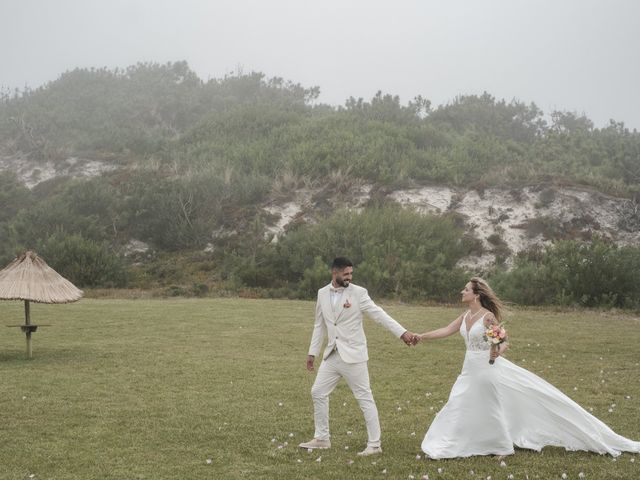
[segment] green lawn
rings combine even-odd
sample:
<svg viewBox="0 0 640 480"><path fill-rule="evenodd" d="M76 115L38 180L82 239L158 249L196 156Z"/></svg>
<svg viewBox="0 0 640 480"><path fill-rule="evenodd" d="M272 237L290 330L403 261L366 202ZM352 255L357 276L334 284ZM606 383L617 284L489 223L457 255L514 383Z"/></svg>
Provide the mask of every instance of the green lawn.
<svg viewBox="0 0 640 480"><path fill-rule="evenodd" d="M462 363L464 345L459 336L409 349L373 321L367 323L372 384L382 423L384 455L374 459L355 456L366 442L363 417L348 388L342 382L331 398L332 450L309 453L295 446L313 435L312 408L309 392L314 377L303 368L312 327L314 304L310 302L230 299L170 300L84 300L75 304L57 306L32 304L32 322L52 325L34 333L34 359L26 360L24 335L16 327L0 329L0 479L317 479L418 479L427 473L431 479L495 479L560 479L563 473L576 480L582 471L587 479L640 479L640 457L625 453L615 461L607 456L549 448L540 453L519 450L501 469L495 457L439 461L418 460L421 439L434 415L445 401ZM507 318L512 347L507 357L544 377L625 436L640 440L640 320L632 315L582 311L516 310ZM388 305L387 310L409 329L423 331L448 323L462 309ZM23 312L21 302L0 302L0 326L21 323Z"/></svg>

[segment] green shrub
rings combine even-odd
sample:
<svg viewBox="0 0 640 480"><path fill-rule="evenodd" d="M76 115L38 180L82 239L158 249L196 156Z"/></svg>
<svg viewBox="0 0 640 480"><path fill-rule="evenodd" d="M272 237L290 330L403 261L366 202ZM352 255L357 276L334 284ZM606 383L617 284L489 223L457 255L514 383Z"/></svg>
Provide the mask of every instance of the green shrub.
<svg viewBox="0 0 640 480"><path fill-rule="evenodd" d="M127 285L128 276L126 268L122 260L109 248L108 244L84 238L80 235L66 235L59 233L53 235L39 245L38 252L52 268L79 287L123 287Z"/></svg>

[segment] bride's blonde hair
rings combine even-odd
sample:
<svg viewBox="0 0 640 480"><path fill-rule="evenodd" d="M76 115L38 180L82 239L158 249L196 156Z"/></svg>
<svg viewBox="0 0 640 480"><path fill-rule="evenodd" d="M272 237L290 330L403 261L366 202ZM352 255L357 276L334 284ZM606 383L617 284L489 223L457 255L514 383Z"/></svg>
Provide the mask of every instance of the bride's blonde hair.
<svg viewBox="0 0 640 480"><path fill-rule="evenodd" d="M498 322L502 322L502 315L504 308L503 304L485 280L479 277L472 277L470 280L474 294L479 295L481 306L492 312Z"/></svg>

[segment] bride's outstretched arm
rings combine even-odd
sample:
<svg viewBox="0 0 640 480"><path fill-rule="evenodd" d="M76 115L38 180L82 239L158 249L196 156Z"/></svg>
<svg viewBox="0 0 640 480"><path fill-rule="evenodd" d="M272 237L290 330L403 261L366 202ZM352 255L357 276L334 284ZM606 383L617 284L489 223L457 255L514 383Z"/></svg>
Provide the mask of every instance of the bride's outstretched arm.
<svg viewBox="0 0 640 480"><path fill-rule="evenodd" d="M428 340L432 340L447 337L459 331L460 327L463 317L461 314L458 318L445 327L444 327L421 334L419 336L420 341Z"/></svg>

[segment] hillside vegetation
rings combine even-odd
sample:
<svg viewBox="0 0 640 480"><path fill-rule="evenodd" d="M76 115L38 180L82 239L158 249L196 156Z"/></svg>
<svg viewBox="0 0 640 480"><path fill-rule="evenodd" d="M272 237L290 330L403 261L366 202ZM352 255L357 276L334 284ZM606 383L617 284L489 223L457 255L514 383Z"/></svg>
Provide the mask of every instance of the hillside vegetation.
<svg viewBox="0 0 640 480"><path fill-rule="evenodd" d="M75 163L100 160L118 168L89 179L60 175L28 189L13 171L0 172L0 259L5 265L19 250L34 248L55 268L82 287L123 287L154 288L171 295L206 295L212 291L248 295L308 298L327 278L327 263L334 254L349 254L358 264L358 280L378 295L414 300L451 301L469 273L457 265L462 257L482 253L482 244L465 232L463 219L452 213L437 217L402 208L385 195L392 189L433 184L483 189L499 186L517 189L534 183L584 186L637 203L640 196L640 133L614 121L599 130L587 117L569 112L551 112L549 122L537 105L496 99L489 94L461 96L437 108L421 96L403 105L397 96L379 93L369 101L351 98L338 108L317 103L319 90L252 72L203 81L184 63L140 64L124 69L74 69L39 89L3 93L0 105L0 158L53 164L62 172L72 158ZM639 307L633 287L640 279L638 246L619 247L603 239L588 243L572 240L533 252L524 252L508 272L500 265L490 272L514 300L524 303L552 303ZM275 243L267 228L275 221L263 207L276 199L285 200L301 187L316 191L317 220L295 222ZM372 186L371 198L358 212L348 208L353 190L362 183ZM615 281L598 284L591 275L600 260L606 254L605 267L615 265ZM128 250L133 239L150 247L140 254ZM593 255L595 263L588 272L580 261Z"/></svg>

